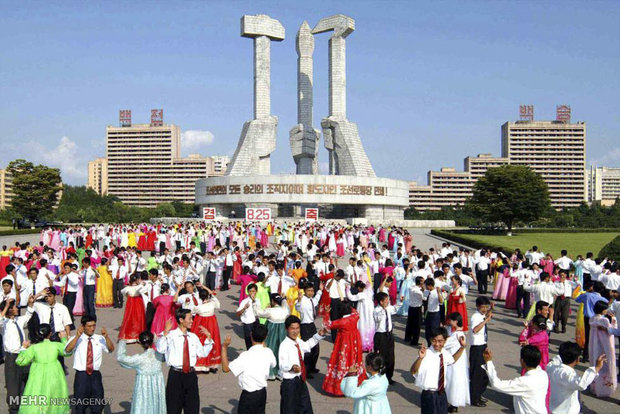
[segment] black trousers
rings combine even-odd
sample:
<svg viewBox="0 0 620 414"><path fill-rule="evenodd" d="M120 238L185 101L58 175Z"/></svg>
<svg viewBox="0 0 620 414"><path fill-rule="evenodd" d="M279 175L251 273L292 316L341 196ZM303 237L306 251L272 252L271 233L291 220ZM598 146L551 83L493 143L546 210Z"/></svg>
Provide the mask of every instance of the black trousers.
<svg viewBox="0 0 620 414"><path fill-rule="evenodd" d="M160 242L159 243L159 252L162 256L163 254L163 253L166 247L166 243L162 241Z"/></svg>
<svg viewBox="0 0 620 414"><path fill-rule="evenodd" d="M583 273L583 283L585 287L585 284L592 280L591 275L592 274L587 273Z"/></svg>
<svg viewBox="0 0 620 414"><path fill-rule="evenodd" d="M241 324L243 325L244 337L246 348L248 351L251 346L252 346L251 335L252 328L260 322L257 319L253 324Z"/></svg>
<svg viewBox="0 0 620 414"><path fill-rule="evenodd" d="M342 300L338 298L331 298L330 303L330 321L334 321L342 318L341 307ZM330 331L333 342L335 342L337 333L337 329L333 329Z"/></svg>
<svg viewBox="0 0 620 414"><path fill-rule="evenodd" d="M156 310L151 301L147 305L145 313L146 331L150 331L151 327L155 314Z"/></svg>
<svg viewBox="0 0 620 414"><path fill-rule="evenodd" d="M74 386L74 398L81 400L82 403L88 403L90 399L104 399L104 390L102 382L102 377L100 371L94 371L90 376L84 371L75 371ZM100 405L76 404L73 408L76 413L85 413L88 407L90 408L90 412L94 414L101 413L104 407L102 404Z"/></svg>
<svg viewBox="0 0 620 414"><path fill-rule="evenodd" d="M313 347L309 353L304 353L304 363L309 374L316 370L316 366L319 356L320 349L318 344ZM306 324L301 324L300 327L301 339L305 341L309 340L313 335L317 333L316 327L314 323L310 323Z"/></svg>
<svg viewBox="0 0 620 414"><path fill-rule="evenodd" d="M585 333L585 345L583 351L583 359L588 361L589 357L589 353L588 349L589 345L590 329L589 320L590 318L584 315Z"/></svg>
<svg viewBox="0 0 620 414"><path fill-rule="evenodd" d="M445 302L440 302L439 308L440 308L439 312L440 324L444 324L445 320L446 313L445 306Z"/></svg>
<svg viewBox="0 0 620 414"><path fill-rule="evenodd" d="M166 387L166 398L167 414L174 414L195 414L199 414L200 402L197 376L195 371L188 373L178 372L170 367Z"/></svg>
<svg viewBox="0 0 620 414"><path fill-rule="evenodd" d="M215 290L215 285L216 273L214 272L207 272L206 277L206 283L207 287L211 290Z"/></svg>
<svg viewBox="0 0 620 414"><path fill-rule="evenodd" d="M95 304L95 285L85 285L83 288L83 293L84 307L86 315L93 316L91 317L96 317Z"/></svg>
<svg viewBox="0 0 620 414"><path fill-rule="evenodd" d="M448 404L447 397L444 391L440 392L423 390L421 394L421 414L448 414Z"/></svg>
<svg viewBox="0 0 620 414"><path fill-rule="evenodd" d="M470 369L470 400L472 404L479 402L489 383L489 380L486 371L481 367L484 363L483 352L487 347L486 343L485 345L472 345L470 348Z"/></svg>
<svg viewBox="0 0 620 414"><path fill-rule="evenodd" d="M562 326L562 330L565 331L566 329L570 306L570 300L568 297L562 298L557 296L554 306L554 318L553 316L556 331L560 326L560 321Z"/></svg>
<svg viewBox="0 0 620 414"><path fill-rule="evenodd" d="M114 307L117 308L122 308L123 306L124 299L122 294L121 291L124 287L124 281L121 279L114 279L113 282L113 291Z"/></svg>
<svg viewBox="0 0 620 414"><path fill-rule="evenodd" d="M200 242L200 250L202 255L204 255L206 252L206 242Z"/></svg>
<svg viewBox="0 0 620 414"><path fill-rule="evenodd" d="M430 346L431 342L431 338L430 338L432 330L440 326L440 312L427 312L425 320L425 337L427 342L427 346L431 347Z"/></svg>
<svg viewBox="0 0 620 414"><path fill-rule="evenodd" d="M74 322L74 318L73 311L74 305L75 307L77 293L75 292L66 292L63 298L63 303L67 308L69 312L72 322L73 324Z"/></svg>
<svg viewBox="0 0 620 414"><path fill-rule="evenodd" d="M227 266L224 268L223 275L223 285L221 289L223 291L228 290L229 286L229 281L231 277L233 268L232 266Z"/></svg>
<svg viewBox="0 0 620 414"><path fill-rule="evenodd" d="M10 414L17 414L19 409L19 404L11 401L11 397L21 397L28 379L29 370L29 366L18 366L15 362L19 354L8 353L4 353L5 363L4 369L5 377L5 383L7 395L6 400Z"/></svg>
<svg viewBox="0 0 620 414"><path fill-rule="evenodd" d="M181 242L182 241L178 240L176 242L175 240L176 249L177 251L181 249Z"/></svg>
<svg viewBox="0 0 620 414"><path fill-rule="evenodd" d="M489 270L487 269L485 270L478 270L476 271L476 275L478 283L478 288L479 294L486 294L488 289L488 278Z"/></svg>
<svg viewBox="0 0 620 414"><path fill-rule="evenodd" d="M385 363L386 369L386 376L388 380L392 379L394 371L395 360L394 349L394 338L392 333L380 333L376 332L374 336L374 352L380 354L383 358Z"/></svg>
<svg viewBox="0 0 620 414"><path fill-rule="evenodd" d="M409 307L404 340L405 342L409 341L413 345L417 345L419 341L420 334L422 322L422 306L418 307Z"/></svg>
<svg viewBox="0 0 620 414"><path fill-rule="evenodd" d="M280 414L313 414L312 406L309 393L306 382L302 381L301 376L298 376L292 379L284 379L281 384L280 392L281 396L280 409Z"/></svg>
<svg viewBox="0 0 620 414"><path fill-rule="evenodd" d="M518 286L516 293L516 308L518 316L522 316L525 317L529 311L530 307L530 293L526 291L522 286ZM521 307L521 301L523 301L523 307Z"/></svg>
<svg viewBox="0 0 620 414"><path fill-rule="evenodd" d="M239 399L237 414L265 414L265 410L267 394L266 387L261 389L253 392L250 392L243 390Z"/></svg>

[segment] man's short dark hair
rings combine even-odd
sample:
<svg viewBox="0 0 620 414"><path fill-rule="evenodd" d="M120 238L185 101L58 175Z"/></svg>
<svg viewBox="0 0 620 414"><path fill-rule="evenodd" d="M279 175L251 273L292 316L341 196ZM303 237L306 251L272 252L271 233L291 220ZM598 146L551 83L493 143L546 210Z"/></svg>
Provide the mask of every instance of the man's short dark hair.
<svg viewBox="0 0 620 414"><path fill-rule="evenodd" d="M430 333L430 338L432 339L438 336L443 336L444 340L448 338L448 334L445 328L441 327L437 327L433 329L432 329Z"/></svg>
<svg viewBox="0 0 620 414"><path fill-rule="evenodd" d="M537 312L541 311L544 307L548 307L549 305L549 303L545 301L540 300L536 302L535 307L535 311Z"/></svg>
<svg viewBox="0 0 620 414"><path fill-rule="evenodd" d="M559 354L562 360L563 364L570 364L576 361L582 353L582 350L576 342L567 341L561 344L559 348Z"/></svg>
<svg viewBox="0 0 620 414"><path fill-rule="evenodd" d="M180 308L181 309L177 309L175 313L175 318L177 322L177 324L180 323L180 320L185 319L186 315L192 312L188 309L184 309Z"/></svg>
<svg viewBox="0 0 620 414"><path fill-rule="evenodd" d="M13 281L11 279L7 278L3 280L2 281L2 285L5 285L6 284L10 286L13 286Z"/></svg>
<svg viewBox="0 0 620 414"><path fill-rule="evenodd" d="M288 329L293 323L301 324L300 318L294 315L291 315L287 317L285 321L285 328Z"/></svg>
<svg viewBox="0 0 620 414"><path fill-rule="evenodd" d="M265 325L261 324L255 324L252 328L251 333L251 337L253 341L257 343L261 343L264 342L268 334L268 329Z"/></svg>
<svg viewBox="0 0 620 414"><path fill-rule="evenodd" d="M526 345L521 348L520 355L521 359L525 362L525 365L529 368L536 368L540 364L541 358L541 354L540 350L536 347L532 345Z"/></svg>
<svg viewBox="0 0 620 414"><path fill-rule="evenodd" d="M476 307L478 307L486 305L490 305L490 300L485 296L480 296L476 298Z"/></svg>
<svg viewBox="0 0 620 414"><path fill-rule="evenodd" d="M384 300L389 297L387 293L383 292L379 292L378 294L377 292L376 299L378 303L380 303Z"/></svg>
<svg viewBox="0 0 620 414"><path fill-rule="evenodd" d="M97 322L97 320L96 316L90 315L83 315L81 318L81 325L84 326L88 323L91 322Z"/></svg>

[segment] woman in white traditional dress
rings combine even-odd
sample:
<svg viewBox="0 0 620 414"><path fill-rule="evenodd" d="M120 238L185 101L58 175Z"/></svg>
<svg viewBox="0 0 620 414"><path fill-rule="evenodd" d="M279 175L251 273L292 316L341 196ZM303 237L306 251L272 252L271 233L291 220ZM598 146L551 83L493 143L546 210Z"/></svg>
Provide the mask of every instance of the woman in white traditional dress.
<svg viewBox="0 0 620 414"><path fill-rule="evenodd" d="M375 329L375 325L373 313L374 311L374 296L371 284L365 284L361 281L356 281L355 286L358 292L357 294L352 294L349 288L346 289L346 295L349 300L357 303L357 310L359 314L358 329L359 330L362 342L362 352L370 352L373 350Z"/></svg>
<svg viewBox="0 0 620 414"><path fill-rule="evenodd" d="M468 358L464 350L464 354L453 364L447 367L446 376L446 394L449 406L448 412L453 413L458 412L458 407L463 407L470 404L469 386L463 384L469 384L469 375ZM454 312L446 317L446 325L449 329L449 336L445 344L444 348L448 353L452 354L456 353L461 346L459 342L459 337L465 337L463 330L463 320L460 313Z"/></svg>

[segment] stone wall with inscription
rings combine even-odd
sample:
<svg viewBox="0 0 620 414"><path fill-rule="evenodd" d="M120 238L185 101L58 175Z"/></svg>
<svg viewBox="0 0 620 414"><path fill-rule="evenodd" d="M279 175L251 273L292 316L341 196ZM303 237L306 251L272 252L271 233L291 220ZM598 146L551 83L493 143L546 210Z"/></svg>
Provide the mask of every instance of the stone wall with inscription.
<svg viewBox="0 0 620 414"><path fill-rule="evenodd" d="M253 176L237 177L233 176L213 177L196 181L196 204L205 206L213 204L250 204L254 203L303 204L333 204L373 206L391 206L403 210L408 207L408 185L406 181L385 178L330 175L271 175L267 176Z"/></svg>

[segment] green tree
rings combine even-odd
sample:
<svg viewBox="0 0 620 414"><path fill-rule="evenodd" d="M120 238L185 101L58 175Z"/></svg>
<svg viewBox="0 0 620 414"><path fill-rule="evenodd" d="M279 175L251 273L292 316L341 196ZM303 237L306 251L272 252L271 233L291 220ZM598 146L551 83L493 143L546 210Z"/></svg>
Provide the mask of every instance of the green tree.
<svg viewBox="0 0 620 414"><path fill-rule="evenodd" d="M538 219L548 212L550 205L549 193L547 185L542 178L527 166L506 165L495 168L491 168L487 170L484 176L478 179L473 188L473 196L468 201L468 207L487 223L503 223L511 232L513 225L517 222L528 223Z"/></svg>
<svg viewBox="0 0 620 414"><path fill-rule="evenodd" d="M17 213L20 217L28 219L33 222L41 218L50 216L57 201L59 191L61 190L61 177L59 169L55 168L51 168L43 165L36 165L23 159L17 159L9 163L7 170L12 178L12 190L13 196L11 202L11 209Z"/></svg>

